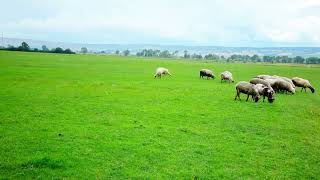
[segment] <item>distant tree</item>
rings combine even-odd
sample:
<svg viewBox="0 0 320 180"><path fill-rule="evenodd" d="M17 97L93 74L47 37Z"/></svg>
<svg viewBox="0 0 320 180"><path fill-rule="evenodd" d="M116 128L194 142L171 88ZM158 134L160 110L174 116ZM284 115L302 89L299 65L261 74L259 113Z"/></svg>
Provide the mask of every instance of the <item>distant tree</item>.
<svg viewBox="0 0 320 180"><path fill-rule="evenodd" d="M119 55L121 53L119 52L121 51L117 50L116 49L115 54Z"/></svg>
<svg viewBox="0 0 320 180"><path fill-rule="evenodd" d="M261 60L261 58L257 55L256 54L252 56L251 59L252 62L260 62Z"/></svg>
<svg viewBox="0 0 320 180"><path fill-rule="evenodd" d="M72 52L71 49L67 48L69 49L65 49L64 52L66 54L74 54L73 50Z"/></svg>
<svg viewBox="0 0 320 180"><path fill-rule="evenodd" d="M160 52L159 56L162 57L167 58L171 57L171 55L169 51L167 50L163 50L165 51Z"/></svg>
<svg viewBox="0 0 320 180"><path fill-rule="evenodd" d="M142 52L138 52L137 51L136 56L143 56Z"/></svg>
<svg viewBox="0 0 320 180"><path fill-rule="evenodd" d="M316 57L310 57L306 59L306 63L309 64L320 64L320 58Z"/></svg>
<svg viewBox="0 0 320 180"><path fill-rule="evenodd" d="M300 64L304 63L305 59L304 58L300 56L297 56L293 58L293 62L295 63L299 63Z"/></svg>
<svg viewBox="0 0 320 180"><path fill-rule="evenodd" d="M126 56L127 56L131 53L130 52L129 50L125 50L124 52L123 50L123 55Z"/></svg>
<svg viewBox="0 0 320 180"><path fill-rule="evenodd" d="M86 47L82 47L80 51L80 52L84 54L88 53L88 49Z"/></svg>
<svg viewBox="0 0 320 180"><path fill-rule="evenodd" d="M194 59L202 59L202 55L194 53L195 54L192 54L191 58Z"/></svg>
<svg viewBox="0 0 320 180"><path fill-rule="evenodd" d="M182 57L186 58L190 58L190 55L189 55L187 50L184 51L184 56Z"/></svg>
<svg viewBox="0 0 320 180"><path fill-rule="evenodd" d="M48 52L49 50L46 45L42 45L42 51L44 52Z"/></svg>
<svg viewBox="0 0 320 180"><path fill-rule="evenodd" d="M152 52L152 56L160 56L161 52L160 50L155 50ZM169 51L166 50L164 51L168 51L167 52L169 55L170 57L170 55Z"/></svg>
<svg viewBox="0 0 320 180"><path fill-rule="evenodd" d="M64 50L62 48L58 47L54 49L51 51L54 53L64 53Z"/></svg>
<svg viewBox="0 0 320 180"><path fill-rule="evenodd" d="M20 46L17 48L21 51L30 51L30 47L29 46L26 42L22 42L21 46Z"/></svg>

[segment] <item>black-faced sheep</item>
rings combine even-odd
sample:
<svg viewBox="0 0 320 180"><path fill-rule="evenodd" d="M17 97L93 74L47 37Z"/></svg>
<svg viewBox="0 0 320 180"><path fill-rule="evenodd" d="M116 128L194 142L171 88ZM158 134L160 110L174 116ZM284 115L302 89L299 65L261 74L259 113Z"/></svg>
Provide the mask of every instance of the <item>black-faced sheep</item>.
<svg viewBox="0 0 320 180"><path fill-rule="evenodd" d="M295 78L292 78L292 82L296 85L294 86L301 87L302 87L301 92L304 88L305 90L306 93L306 88L309 88L313 94L315 91L315 89L308 80L301 78L297 77L293 77Z"/></svg>
<svg viewBox="0 0 320 180"><path fill-rule="evenodd" d="M246 82L242 81L238 83L237 82L236 89L236 93L235 100L236 100L238 96L239 100L241 100L240 98L240 94L242 93L247 94L247 98L246 101L248 101L250 94L256 103L257 102L258 102L260 98L260 96L258 90L255 86L256 85Z"/></svg>
<svg viewBox="0 0 320 180"><path fill-rule="evenodd" d="M233 78L232 73L228 71L225 71L221 73L221 83L224 79L224 81L229 81L229 83L232 82L233 83L234 82Z"/></svg>
<svg viewBox="0 0 320 180"><path fill-rule="evenodd" d="M255 84L255 88L257 88L260 96L263 96L263 103L265 99L266 96L268 98L268 102L271 103L274 101L274 93L275 93L273 89L271 88L273 87L262 85L264 84Z"/></svg>
<svg viewBox="0 0 320 180"><path fill-rule="evenodd" d="M201 69L200 72L200 78L207 77L207 79L211 78L214 79L215 77L215 76L211 70L205 69Z"/></svg>
<svg viewBox="0 0 320 180"><path fill-rule="evenodd" d="M160 67L156 69L156 74L155 72L154 78L159 77L160 79L162 75L167 75L171 76L171 75L168 69L161 67Z"/></svg>

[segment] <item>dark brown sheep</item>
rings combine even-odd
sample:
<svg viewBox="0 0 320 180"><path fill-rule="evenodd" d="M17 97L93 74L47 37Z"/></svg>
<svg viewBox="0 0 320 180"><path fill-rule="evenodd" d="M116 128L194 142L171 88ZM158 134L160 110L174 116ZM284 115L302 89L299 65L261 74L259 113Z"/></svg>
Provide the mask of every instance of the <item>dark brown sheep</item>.
<svg viewBox="0 0 320 180"><path fill-rule="evenodd" d="M215 77L215 76L211 70L205 69L201 69L200 72L200 78L207 77L207 79L211 78L214 79Z"/></svg>

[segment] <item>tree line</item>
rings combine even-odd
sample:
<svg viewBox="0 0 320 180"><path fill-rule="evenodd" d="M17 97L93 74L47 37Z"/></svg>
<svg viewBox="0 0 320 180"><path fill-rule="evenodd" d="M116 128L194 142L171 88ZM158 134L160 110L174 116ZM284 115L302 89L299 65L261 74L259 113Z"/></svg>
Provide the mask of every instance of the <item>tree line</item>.
<svg viewBox="0 0 320 180"><path fill-rule="evenodd" d="M266 56L252 55L246 55L234 54L228 57L216 55L211 53L204 55L199 54L195 53L190 53L189 54L187 50L184 51L182 56L179 56L179 51L170 52L167 50L162 50L144 49L141 51L136 53L136 56L143 57L152 57L171 58L175 57L187 59L206 60L224 61L229 62L256 62L277 63L288 63L309 64L320 64L320 57L311 57L305 58L301 56L290 57L288 56L272 56L264 55Z"/></svg>
<svg viewBox="0 0 320 180"><path fill-rule="evenodd" d="M31 48L26 42L22 42L20 46L17 47L10 45L7 47L1 47L1 49L11 51L15 51L32 52L38 52L53 53L70 54L76 54L72 50L68 48L66 49L60 48L62 47L57 47L50 50L44 44L41 49L35 48Z"/></svg>
<svg viewBox="0 0 320 180"><path fill-rule="evenodd" d="M216 55L211 53L204 55L199 54L195 53L189 53L187 50L183 51L183 56L179 55L179 51L175 51L171 52L167 50L163 50L163 51L155 49L144 49L134 54L139 57L149 57L172 58L182 58L187 59L206 60L210 60L232 62L255 62L278 63L287 63L310 64L320 64L320 57L311 57L305 58L301 56L292 57L286 56L271 56L263 55L265 56L253 55L252 56L246 55L234 54L228 57ZM22 42L20 46L17 47L10 45L7 47L0 47L0 49L11 51L37 52L55 53L70 54L76 54L71 49L67 48L68 49L63 49L59 47L49 50L44 44L41 49L35 48L31 48L26 42ZM130 55L130 51L125 49L122 53L117 49L114 54L127 56ZM82 47L79 53L88 53L88 49L86 47Z"/></svg>

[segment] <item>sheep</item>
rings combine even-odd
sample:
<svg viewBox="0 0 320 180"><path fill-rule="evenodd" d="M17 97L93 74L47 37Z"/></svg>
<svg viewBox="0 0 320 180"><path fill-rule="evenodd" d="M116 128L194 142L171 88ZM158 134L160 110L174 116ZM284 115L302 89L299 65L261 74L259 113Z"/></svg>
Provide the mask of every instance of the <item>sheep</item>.
<svg viewBox="0 0 320 180"><path fill-rule="evenodd" d="M206 76L208 80L210 78L214 79L215 77L215 76L211 70L205 69L201 69L200 72L200 78L204 78L202 77Z"/></svg>
<svg viewBox="0 0 320 180"><path fill-rule="evenodd" d="M295 88L295 86L291 79L289 79L289 78L275 75L273 77L279 78L290 83L293 88Z"/></svg>
<svg viewBox="0 0 320 180"><path fill-rule="evenodd" d="M293 77L295 78L292 78L292 82L298 87L302 87L301 92L304 88L306 93L306 88L309 88L313 94L315 91L315 89L308 80L301 78L297 77Z"/></svg>
<svg viewBox="0 0 320 180"><path fill-rule="evenodd" d="M268 81L258 78L254 78L250 80L250 83L253 84L262 84L268 87L271 87L270 83Z"/></svg>
<svg viewBox="0 0 320 180"><path fill-rule="evenodd" d="M262 79L266 80L264 79L272 78L272 76L268 75L259 75L257 76L255 77L257 78Z"/></svg>
<svg viewBox="0 0 320 180"><path fill-rule="evenodd" d="M279 80L279 78L272 77L268 78L267 78L263 80L270 84L271 87L273 87L275 82L278 80Z"/></svg>
<svg viewBox="0 0 320 180"><path fill-rule="evenodd" d="M257 102L258 102L260 98L260 95L257 88L253 84L243 81L242 81L238 83L237 82L236 89L237 92L234 100L238 99L236 98L238 97L241 102L240 95L242 93L247 94L247 98L246 101L248 101L250 94L256 103Z"/></svg>
<svg viewBox="0 0 320 180"><path fill-rule="evenodd" d="M288 82L282 79L275 79L277 80L273 83L272 88L276 91L285 91L286 93L288 92L292 92L290 93L295 94L295 88L293 88L293 86Z"/></svg>
<svg viewBox="0 0 320 180"><path fill-rule="evenodd" d="M225 71L221 73L221 84L223 80L228 81L229 81L229 84L231 80L232 84L234 82L233 78L232 73L228 71Z"/></svg>
<svg viewBox="0 0 320 180"><path fill-rule="evenodd" d="M262 85L264 84L256 84L254 85L256 89L257 87L260 96L263 96L263 103L265 99L266 96L268 98L268 102L271 103L274 101L274 93L275 93L273 89L271 88L273 87Z"/></svg>
<svg viewBox="0 0 320 180"><path fill-rule="evenodd" d="M171 75L168 69L161 67L160 67L156 69L156 74L155 72L154 78L159 77L160 79L162 75L167 75L171 76Z"/></svg>

